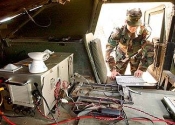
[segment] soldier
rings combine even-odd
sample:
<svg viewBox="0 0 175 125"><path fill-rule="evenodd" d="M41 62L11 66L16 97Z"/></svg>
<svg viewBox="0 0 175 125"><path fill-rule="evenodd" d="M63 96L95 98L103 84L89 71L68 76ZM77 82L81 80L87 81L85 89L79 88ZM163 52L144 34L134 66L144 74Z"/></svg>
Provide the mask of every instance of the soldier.
<svg viewBox="0 0 175 125"><path fill-rule="evenodd" d="M154 46L152 42L147 41L147 39L150 35L150 31L143 25L142 26L141 19L142 13L140 9L134 8L135 9L127 10L126 19L126 24L124 25L120 28L118 27L113 30L108 39L108 42L106 46L106 61L110 69L111 73L111 78L114 79L116 75L124 74L125 71L128 64L129 62L131 67L131 72L134 76L138 77L142 76L142 73L147 70L148 66L152 64L153 62L154 50ZM115 50L115 58L111 55L111 51Z"/></svg>

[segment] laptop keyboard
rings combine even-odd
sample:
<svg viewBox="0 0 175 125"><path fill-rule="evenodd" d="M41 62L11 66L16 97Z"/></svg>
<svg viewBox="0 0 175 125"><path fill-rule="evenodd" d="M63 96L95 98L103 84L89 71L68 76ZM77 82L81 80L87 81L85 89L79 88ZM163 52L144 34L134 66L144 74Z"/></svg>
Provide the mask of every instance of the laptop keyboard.
<svg viewBox="0 0 175 125"><path fill-rule="evenodd" d="M120 77L116 77L117 84L118 83L126 84L125 83L127 84L130 83L132 84L133 83L146 83L143 79L142 77L137 78L139 77L129 76L118 76Z"/></svg>

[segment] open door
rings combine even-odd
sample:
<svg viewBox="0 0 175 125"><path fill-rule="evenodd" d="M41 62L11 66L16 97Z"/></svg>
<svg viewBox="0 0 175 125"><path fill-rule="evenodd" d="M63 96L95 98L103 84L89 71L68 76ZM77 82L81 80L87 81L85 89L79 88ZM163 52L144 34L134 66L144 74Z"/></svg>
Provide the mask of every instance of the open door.
<svg viewBox="0 0 175 125"><path fill-rule="evenodd" d="M149 38L149 40L153 42L155 47L154 56L154 60L153 64L149 67L149 71L159 82L160 83L162 76L163 69L165 60L166 60L166 49L168 46L167 42L168 40L168 35L172 17L170 12L167 10L171 8L169 8L164 4L161 5L156 7L155 7L151 9L145 11L145 15L144 20L145 24L151 27L151 34ZM168 49L171 51L172 51L169 47ZM169 54L168 56L170 56ZM172 54L171 55L172 57Z"/></svg>
<svg viewBox="0 0 175 125"><path fill-rule="evenodd" d="M154 60L153 65L149 68L153 76L158 80L160 80L163 68L164 56L166 44L166 39L165 18L165 10L166 6L165 5L161 5L154 8L150 9L146 11L145 12L145 16L144 20L146 25L150 26L152 31L151 32L151 36L150 34L149 40L153 42L155 47L154 52Z"/></svg>

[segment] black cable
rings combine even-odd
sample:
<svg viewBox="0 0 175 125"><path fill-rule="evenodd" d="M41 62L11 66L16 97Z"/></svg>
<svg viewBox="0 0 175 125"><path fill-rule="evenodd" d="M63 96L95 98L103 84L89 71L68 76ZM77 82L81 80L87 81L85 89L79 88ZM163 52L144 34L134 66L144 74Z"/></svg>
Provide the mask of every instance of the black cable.
<svg viewBox="0 0 175 125"><path fill-rule="evenodd" d="M36 83L34 83L35 86L39 94L43 99L46 104L47 107L50 113L56 124L57 124L57 121L53 115L52 111L50 109L48 104L46 100L41 93L38 88L38 84Z"/></svg>
<svg viewBox="0 0 175 125"><path fill-rule="evenodd" d="M122 120L124 120L126 125L129 125L128 119L126 114L123 109L123 113L124 119Z"/></svg>
<svg viewBox="0 0 175 125"><path fill-rule="evenodd" d="M27 117L25 116L15 116L7 115L4 114L0 116L12 117L10 118L22 117Z"/></svg>
<svg viewBox="0 0 175 125"><path fill-rule="evenodd" d="M135 119L133 118L138 118L145 119L149 121L154 125L153 119L152 121L151 119L144 117L133 117L128 119L127 117L127 121L130 120ZM113 125L121 121L125 120L126 119L121 119L123 120L120 120L110 123L110 125ZM129 125L128 123L127 125Z"/></svg>
<svg viewBox="0 0 175 125"><path fill-rule="evenodd" d="M28 16L31 21L38 26L41 27L47 28L48 27L51 25L51 19L49 17L49 24L44 26L41 25L37 23L34 19L28 12L26 8L24 8L24 10Z"/></svg>

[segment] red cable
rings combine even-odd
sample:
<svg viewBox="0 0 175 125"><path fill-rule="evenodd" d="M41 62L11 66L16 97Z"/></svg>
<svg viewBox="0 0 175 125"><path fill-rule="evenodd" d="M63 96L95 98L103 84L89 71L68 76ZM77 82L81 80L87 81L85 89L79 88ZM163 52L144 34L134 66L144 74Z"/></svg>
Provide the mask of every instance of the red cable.
<svg viewBox="0 0 175 125"><path fill-rule="evenodd" d="M2 118L10 125L17 125L11 121L6 117L2 115Z"/></svg>
<svg viewBox="0 0 175 125"><path fill-rule="evenodd" d="M0 79L0 83L3 83L4 82L4 78L1 77Z"/></svg>
<svg viewBox="0 0 175 125"><path fill-rule="evenodd" d="M60 87L61 83L59 80L56 84L56 87L54 91L54 95L57 102L56 103L56 107L58 110L58 105L59 93L61 88ZM45 118L50 120L54 120L54 119L47 116L40 110L39 106L37 106L37 109L40 114ZM60 114L59 109L58 111L58 117ZM37 105L37 104L36 103L36 105Z"/></svg>
<svg viewBox="0 0 175 125"><path fill-rule="evenodd" d="M2 81L4 80L0 79L0 83L4 82Z"/></svg>
<svg viewBox="0 0 175 125"><path fill-rule="evenodd" d="M89 105L89 103L79 102L69 102L66 104L75 105L75 104L78 105Z"/></svg>
<svg viewBox="0 0 175 125"><path fill-rule="evenodd" d="M38 105L37 108L37 109L41 115L47 119L51 120L55 120L54 119L44 115L44 114L40 109Z"/></svg>
<svg viewBox="0 0 175 125"><path fill-rule="evenodd" d="M59 94L61 87L61 82L59 80L56 84L56 87L54 91L54 95L56 99L57 100L58 100Z"/></svg>
<svg viewBox="0 0 175 125"><path fill-rule="evenodd" d="M60 80L59 80L56 85L56 87L54 91L54 96L56 100L56 107L58 115L59 116L60 116L60 112L58 108L58 103L59 95L61 88L61 84Z"/></svg>
<svg viewBox="0 0 175 125"><path fill-rule="evenodd" d="M69 119L64 120L56 123L52 123L51 125L63 124L64 123L76 120L88 118L94 118L102 120L117 120L115 119L121 120L125 118L120 117L114 118L106 117L102 117L86 116L79 116L81 117L77 117ZM167 120L162 119L154 116L141 110L131 107L127 106L124 106L138 111L139 111L150 116L154 118L157 118L151 121L156 121L156 122L160 121L161 122L165 122L169 124L175 124L175 122L174 122ZM59 85L57 83L56 87L55 92L55 96L57 99L59 94L58 93L60 89L60 82ZM143 118L131 118L131 120L137 120L146 121L150 121ZM66 81L63 81L63 87L67 88L66 87L66 84L64 82ZM119 103L114 100L114 99L108 98L110 99L116 103ZM100 99L99 104L100 106L100 104L102 100L103 99ZM68 103L71 104L77 104L75 103ZM79 104L81 104L80 102ZM82 104L83 106L83 103Z"/></svg>
<svg viewBox="0 0 175 125"><path fill-rule="evenodd" d="M101 120L109 120L107 121L116 120L120 120L125 119L120 117L115 118L105 117L101 117L87 116L81 116L79 117L72 118L57 122L57 124L55 123L51 123L51 125L55 125L62 124L72 121L81 119L94 118ZM161 121L159 122L165 122L165 121L169 123L170 124L174 124L175 122L173 122L166 120L157 119L153 119L152 121L157 122ZM141 120L139 121L150 121L143 118L131 118L131 120L137 121Z"/></svg>
<svg viewBox="0 0 175 125"><path fill-rule="evenodd" d="M50 124L52 125L56 125L65 123L72 121L81 119L94 118L102 120L102 119L105 120L109 120L107 121L114 120L120 120L124 119L120 117L114 118L106 117L96 116L98 117L90 116L81 116L79 117L78 117L67 119L56 123L58 124L55 123Z"/></svg>
<svg viewBox="0 0 175 125"><path fill-rule="evenodd" d="M157 119L158 121L162 121L167 123L170 124L175 124L175 122L174 122L167 120L162 119L152 115L146 112L133 107L127 106L123 106L125 107L133 109L148 115L152 117Z"/></svg>
<svg viewBox="0 0 175 125"><path fill-rule="evenodd" d="M11 121L5 116L2 114L4 113L0 111L0 114L5 121L9 124L12 125L17 125Z"/></svg>
<svg viewBox="0 0 175 125"><path fill-rule="evenodd" d="M61 121L56 123L52 123L51 125L55 125L62 124L72 121L82 119L91 118L95 118L92 116L79 116L81 117L77 117L64 120Z"/></svg>
<svg viewBox="0 0 175 125"><path fill-rule="evenodd" d="M143 121L149 121L151 120L149 120L142 118L131 118L131 120L136 121L140 121L138 120ZM150 121L160 122L158 121L162 122L165 122L165 120L164 120L156 119L151 119L152 120ZM166 120L167 121L170 123L168 124L173 124L175 122L168 121L170 120Z"/></svg>
<svg viewBox="0 0 175 125"><path fill-rule="evenodd" d="M67 90L69 86L69 83L68 82L64 80L61 85L61 86L63 90Z"/></svg>

